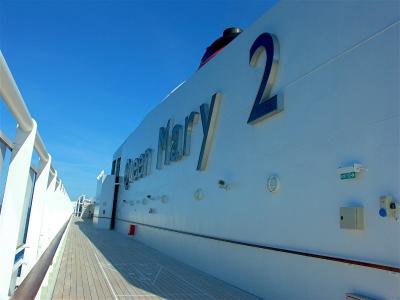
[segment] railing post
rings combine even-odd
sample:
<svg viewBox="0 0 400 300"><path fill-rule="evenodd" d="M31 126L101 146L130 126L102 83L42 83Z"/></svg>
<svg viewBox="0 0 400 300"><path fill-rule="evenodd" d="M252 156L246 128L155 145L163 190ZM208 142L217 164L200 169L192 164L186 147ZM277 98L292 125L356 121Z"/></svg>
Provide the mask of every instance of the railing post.
<svg viewBox="0 0 400 300"><path fill-rule="evenodd" d="M47 247L51 240L50 232L52 224L50 224L49 220L51 217L51 201L54 201L54 194L55 186L57 179L57 172L56 170L54 176L50 175L49 177L50 181L47 186L46 191L44 197L44 203L42 211L42 215L40 225L40 232L37 249L37 257L40 257Z"/></svg>
<svg viewBox="0 0 400 300"><path fill-rule="evenodd" d="M38 258L37 251L40 236L41 232L41 228L42 220L44 212L44 207L46 204L46 194L50 171L51 161L51 157L49 154L49 158L47 162L41 161L41 167L37 175L37 176L33 193L32 204L29 222L26 245L27 245L24 256L25 264L22 268L22 272L21 277L24 278L29 272L32 268L36 262Z"/></svg>
<svg viewBox="0 0 400 300"><path fill-rule="evenodd" d="M5 143L2 142L0 138L0 178L2 173L2 168L5 156L5 155L7 148L5 144Z"/></svg>
<svg viewBox="0 0 400 300"><path fill-rule="evenodd" d="M2 211L0 217L0 235L1 239L0 262L0 299L8 299L8 295L9 291L17 245L19 230L21 223L26 190L36 135L37 129L36 121L33 121L33 126L30 132L24 132L18 125L14 148L12 152L7 178L2 205Z"/></svg>

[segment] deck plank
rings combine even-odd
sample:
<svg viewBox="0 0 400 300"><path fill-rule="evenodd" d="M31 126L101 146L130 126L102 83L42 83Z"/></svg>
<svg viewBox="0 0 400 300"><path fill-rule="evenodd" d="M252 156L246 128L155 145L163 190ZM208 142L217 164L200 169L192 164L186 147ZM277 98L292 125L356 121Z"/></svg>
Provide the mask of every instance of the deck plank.
<svg viewBox="0 0 400 300"><path fill-rule="evenodd" d="M59 273L56 279L55 288L53 292L53 297L57 299L62 299L63 290L66 272L61 272L63 273ZM67 256L63 256L61 259L60 270L61 268L65 269L66 268L66 264Z"/></svg>
<svg viewBox="0 0 400 300"><path fill-rule="evenodd" d="M89 221L85 221L74 217L67 233L66 244L52 297L54 299L67 299L71 300L80 299L147 299L151 300L158 299L257 299L256 297L215 278L171 258L141 243L113 231L95 229Z"/></svg>
<svg viewBox="0 0 400 300"><path fill-rule="evenodd" d="M88 282L90 286L90 292L92 299L95 299L104 297L104 294L103 289L100 285L100 280L96 280L97 276L98 276L94 265L93 266L93 261L90 256L90 253L85 253L84 257L87 261L86 269L88 278Z"/></svg>

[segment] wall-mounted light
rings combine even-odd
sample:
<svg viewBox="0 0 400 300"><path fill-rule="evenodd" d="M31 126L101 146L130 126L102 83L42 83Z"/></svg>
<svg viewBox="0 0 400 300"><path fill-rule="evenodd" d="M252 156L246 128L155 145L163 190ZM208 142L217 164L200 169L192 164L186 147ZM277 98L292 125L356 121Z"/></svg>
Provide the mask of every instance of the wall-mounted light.
<svg viewBox="0 0 400 300"><path fill-rule="evenodd" d="M267 182L267 190L271 193L277 192L280 188L280 179L278 175L272 175L268 177Z"/></svg>
<svg viewBox="0 0 400 300"><path fill-rule="evenodd" d="M226 191L230 190L231 189L231 185L226 182L225 180L221 179L219 179L217 183L218 183L218 187L225 190Z"/></svg>
<svg viewBox="0 0 400 300"><path fill-rule="evenodd" d="M166 203L168 202L168 197L166 195L162 195L161 197L160 195L160 201L165 204Z"/></svg>
<svg viewBox="0 0 400 300"><path fill-rule="evenodd" d="M199 188L200 189L197 189L194 193L193 198L194 196L194 199L199 201L203 199L204 198L204 194L203 190Z"/></svg>

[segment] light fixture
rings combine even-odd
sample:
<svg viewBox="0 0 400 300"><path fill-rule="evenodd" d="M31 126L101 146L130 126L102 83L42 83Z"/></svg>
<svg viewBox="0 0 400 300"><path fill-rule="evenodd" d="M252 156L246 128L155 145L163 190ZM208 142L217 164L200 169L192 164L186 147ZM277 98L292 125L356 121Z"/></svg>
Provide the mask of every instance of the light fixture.
<svg viewBox="0 0 400 300"><path fill-rule="evenodd" d="M160 198L160 201L165 204L166 203L168 202L168 197L166 195L162 195Z"/></svg>
<svg viewBox="0 0 400 300"><path fill-rule="evenodd" d="M280 180L278 175L272 175L268 177L267 182L267 190L272 193L277 192L280 188Z"/></svg>
<svg viewBox="0 0 400 300"><path fill-rule="evenodd" d="M220 180L219 178L218 183L219 188L224 189L226 191L228 191L231 187L225 180L221 179Z"/></svg>
<svg viewBox="0 0 400 300"><path fill-rule="evenodd" d="M203 190L199 188L199 189L196 190L193 196L194 196L194 199L199 201L203 199L204 198L204 194Z"/></svg>

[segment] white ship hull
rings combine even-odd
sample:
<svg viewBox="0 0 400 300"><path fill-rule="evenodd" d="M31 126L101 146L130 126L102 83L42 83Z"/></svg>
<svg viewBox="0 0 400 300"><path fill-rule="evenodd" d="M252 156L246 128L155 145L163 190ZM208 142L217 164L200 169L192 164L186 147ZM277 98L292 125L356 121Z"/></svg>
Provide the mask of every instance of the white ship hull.
<svg viewBox="0 0 400 300"><path fill-rule="evenodd" d="M379 216L380 196L392 196L395 201L399 199L399 100L400 32L399 1L345 2L280 2L171 94L151 112L115 153L114 160L120 159L120 182L115 213L115 227L126 235L131 224L136 224L135 239L265 299L287 298L342 299L347 292L380 299L400 299L400 279L398 271L400 264L400 225L394 218ZM165 165L165 150L159 158L159 131L171 118L171 125L181 124L185 134L185 118L198 111L203 103L210 104L215 92L220 98L219 111L214 111L215 125L211 122L202 160L201 151L205 138L201 115L193 127L190 143L190 153L174 161ZM247 123L263 75L266 58L262 53L255 67L249 64L249 50L258 37L267 32L276 39L276 72L270 95L278 95L283 101L281 107L265 118L252 124ZM340 208L357 207L363 211L362 221L355 230L343 228ZM127 160L139 158L148 149L152 150L151 157L142 156L149 170L128 176L126 190L123 177ZM100 223L112 217L112 193L108 189L109 197L101 200L95 212L95 220ZM355 163L363 166L355 179L346 179L342 168L351 168ZM270 192L267 188L267 179L274 175L278 191ZM371 266L356 263L369 262ZM178 138L175 142L186 142ZM327 259L316 255L338 259ZM134 172L133 165L128 170Z"/></svg>

